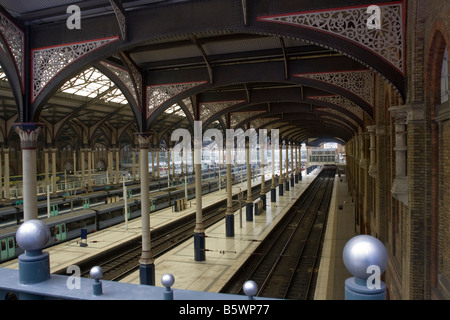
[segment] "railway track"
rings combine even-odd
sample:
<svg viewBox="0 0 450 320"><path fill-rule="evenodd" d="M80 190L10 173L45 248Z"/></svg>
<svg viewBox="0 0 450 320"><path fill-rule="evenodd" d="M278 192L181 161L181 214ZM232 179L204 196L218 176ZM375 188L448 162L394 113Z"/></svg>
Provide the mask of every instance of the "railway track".
<svg viewBox="0 0 450 320"><path fill-rule="evenodd" d="M94 257L86 260L78 264L81 270L81 276L88 277L90 269L95 266L102 266L103 273L102 280L118 281L139 269L139 260L142 251L141 242L141 236L134 239ZM151 240L153 255L156 258L187 240L192 238L192 233L195 226L195 213L194 213L159 228L155 230L151 231ZM203 210L203 220L206 228L216 223L225 217L227 201L225 199L220 202ZM260 194L260 185L252 186L252 197L254 201ZM233 207L234 211L238 210L239 204L235 203ZM266 183L266 191L270 192L270 184ZM64 274L66 270L61 270L54 273ZM243 191L244 199L247 191ZM237 201L237 195L232 199Z"/></svg>
<svg viewBox="0 0 450 320"><path fill-rule="evenodd" d="M241 294L243 283L247 280L254 280L259 287L258 296L286 299L312 299L315 285L323 235L327 218L335 174L333 170L324 170L296 202L292 208L260 245L245 263L222 289L223 293Z"/></svg>

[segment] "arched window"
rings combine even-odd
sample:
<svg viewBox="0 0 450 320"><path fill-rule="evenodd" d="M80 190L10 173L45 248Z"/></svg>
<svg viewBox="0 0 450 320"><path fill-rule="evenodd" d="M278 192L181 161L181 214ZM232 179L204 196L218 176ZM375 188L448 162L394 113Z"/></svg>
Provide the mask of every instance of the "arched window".
<svg viewBox="0 0 450 320"><path fill-rule="evenodd" d="M443 59L441 77L441 104L449 101L449 81L448 60L448 51L446 48L445 51Z"/></svg>

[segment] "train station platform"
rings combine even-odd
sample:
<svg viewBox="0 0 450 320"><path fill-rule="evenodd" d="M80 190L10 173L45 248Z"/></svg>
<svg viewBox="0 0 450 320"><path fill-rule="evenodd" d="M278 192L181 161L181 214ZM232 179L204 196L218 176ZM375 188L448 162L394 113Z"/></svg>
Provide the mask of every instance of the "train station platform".
<svg viewBox="0 0 450 320"><path fill-rule="evenodd" d="M323 245L314 300L345 300L344 284L346 279L352 277L344 265L342 257L343 249L348 240L357 235L355 231L355 225L354 204L351 197L348 192L348 186L345 174L340 177L336 176L329 212L326 231Z"/></svg>
<svg viewBox="0 0 450 320"><path fill-rule="evenodd" d="M270 202L270 192L268 197L267 208L261 215L255 215L253 221L247 222L245 215L245 206L241 217L238 209L235 213L235 238L225 237L225 224L224 220L206 229L206 260L201 262L194 261L194 241L188 241L161 256L155 260L155 270L156 279L161 279L164 274L170 273L176 278L173 288L199 291L218 292L253 252L295 202L314 179L320 171L316 169L307 176L304 170L302 180L288 191L284 190L284 196L280 197L277 190L277 200L274 204ZM124 278L121 282L139 284L139 271ZM159 280L156 281L155 286L162 286Z"/></svg>
<svg viewBox="0 0 450 320"><path fill-rule="evenodd" d="M80 246L80 238L49 247L44 250L50 253L50 273L61 273L65 274L68 267L72 265L77 265L81 262L91 258L105 251L113 248L123 243L142 237L141 218L136 218L127 223L122 223L115 226L88 234L86 247ZM156 229L183 217L195 213L196 207L195 198L188 201L188 208L180 212L176 212L170 207L153 212L150 216L151 226L151 230ZM202 204L204 208L223 200L226 196L226 188L202 196ZM232 190L233 196L238 193L247 189L247 182L234 184ZM0 264L0 268L18 269L18 260L15 259L10 261ZM252 180L252 186L260 184L261 178L256 178ZM266 181L270 178L267 174Z"/></svg>
<svg viewBox="0 0 450 320"><path fill-rule="evenodd" d="M242 216L238 209L235 213L235 238L225 237L225 224L224 220L206 229L206 260L201 262L194 261L194 242L189 240L159 257L155 260L156 280L155 286L162 287L160 280L165 273L172 273L175 278L174 289L179 289L208 292L219 292L230 278L253 252L314 179L320 171L316 169L308 175L303 171L303 179L288 191L284 190L284 196L280 197L277 190L277 200L274 204L267 200L267 209L260 215L256 215L251 222L246 221L245 207L242 208ZM352 275L346 270L342 260L342 252L346 242L355 235L354 205L348 193L347 181L344 175L335 179L321 259L314 300L344 300L344 281ZM74 240L47 248L50 255L50 263L51 273L59 272L82 261L131 239L141 236L141 219L131 220L126 226L125 223L88 235L88 247L80 247L79 240ZM174 212L171 207L151 214L151 225L153 230L182 217L195 212L195 199L193 199L189 208L181 212ZM226 195L226 190L221 190L202 196L203 208L222 200ZM119 281L124 283L139 284L139 272L136 272ZM17 259L0 265L1 268L18 269ZM233 185L233 195L246 189L246 183ZM252 186L260 183L260 179L254 179Z"/></svg>

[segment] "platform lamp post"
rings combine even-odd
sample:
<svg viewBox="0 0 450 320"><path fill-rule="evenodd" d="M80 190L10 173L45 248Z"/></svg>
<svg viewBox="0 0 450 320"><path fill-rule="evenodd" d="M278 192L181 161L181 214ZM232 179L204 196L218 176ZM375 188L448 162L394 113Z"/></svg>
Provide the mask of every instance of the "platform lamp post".
<svg viewBox="0 0 450 320"><path fill-rule="evenodd" d="M140 176L141 186L141 203L142 237L142 253L139 262L140 280L140 284L145 285L155 285L155 269L154 260L151 247L150 228L150 210L149 187L149 179L148 164L149 160L148 156L151 137L151 133L136 133L139 145Z"/></svg>
<svg viewBox="0 0 450 320"><path fill-rule="evenodd" d="M386 300L386 287L385 283L381 281L381 274L386 270L388 259L388 254L382 242L376 238L368 235L358 235L349 240L346 244L343 251L343 260L348 271L355 277L349 278L345 281L345 300Z"/></svg>

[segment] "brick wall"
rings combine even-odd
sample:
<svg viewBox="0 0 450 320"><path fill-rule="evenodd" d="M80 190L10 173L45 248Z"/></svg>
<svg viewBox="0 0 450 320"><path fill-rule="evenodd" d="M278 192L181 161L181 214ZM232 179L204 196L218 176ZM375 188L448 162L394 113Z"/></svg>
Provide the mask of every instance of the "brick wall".
<svg viewBox="0 0 450 320"><path fill-rule="evenodd" d="M415 299L448 298L450 273L450 191L450 119L436 123L434 111L440 92L440 65L445 47L450 51L450 1L432 0L412 0L407 2L406 60L407 68L407 92L406 101L402 102L389 85L377 78L376 84L375 119L374 124L378 127L384 127L384 135L377 135L376 146L378 172L369 196L374 198L365 209L375 211L375 215L365 215L366 219L374 219L366 222L372 227L371 233L378 236L384 242L389 253L389 264L385 277L390 299ZM406 205L392 197L391 191L392 183L395 177L395 132L391 116L387 110L392 106L403 105L409 110L409 119L407 125L407 164L409 187L409 201ZM363 187L357 185L365 174L355 167L352 189L361 191Z"/></svg>

